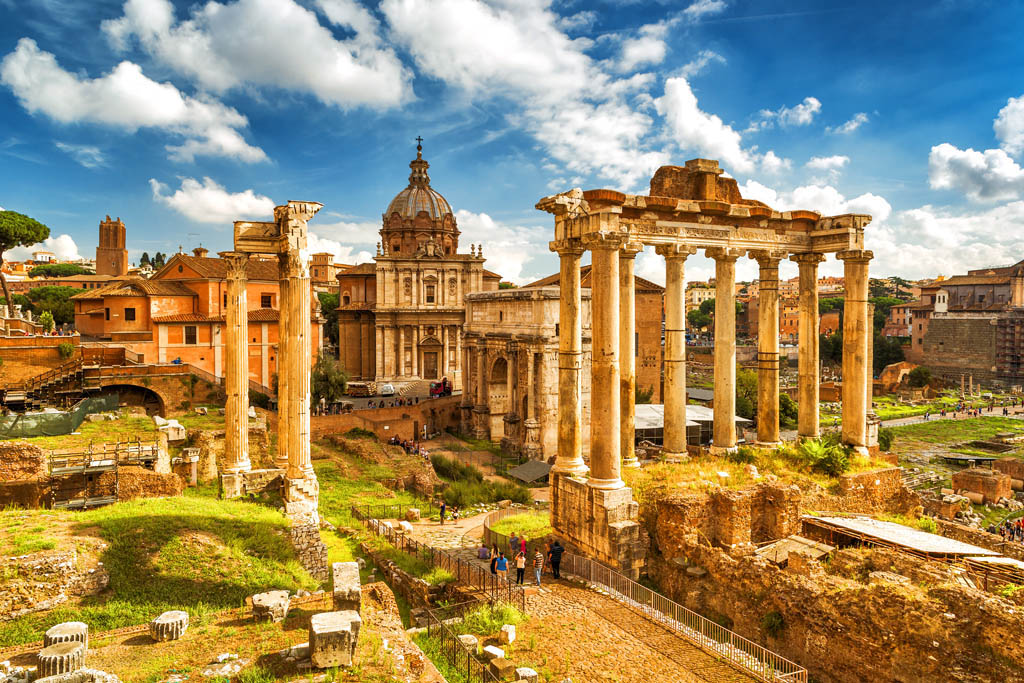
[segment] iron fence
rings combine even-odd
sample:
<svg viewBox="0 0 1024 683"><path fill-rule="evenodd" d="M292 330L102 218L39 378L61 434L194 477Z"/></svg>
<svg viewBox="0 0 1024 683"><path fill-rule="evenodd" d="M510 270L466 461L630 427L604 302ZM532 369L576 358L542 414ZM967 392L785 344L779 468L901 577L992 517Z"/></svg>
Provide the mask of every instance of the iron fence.
<svg viewBox="0 0 1024 683"><path fill-rule="evenodd" d="M433 567L439 568L449 571L457 582L481 592L483 597L490 603L507 603L524 612L526 607L524 588L510 580L492 574L475 561L467 561L446 550L434 548L409 537L402 531L384 522L385 515L371 516L370 511L395 512L396 518L404 513L412 505L371 505L371 506L351 506L352 515L374 534L383 538L395 548L408 554L416 555Z"/></svg>
<svg viewBox="0 0 1024 683"><path fill-rule="evenodd" d="M428 611L427 636L437 641L441 654L457 672L461 674L467 683L498 683L499 679L491 672L487 664L479 659L475 648L471 648L458 639L458 635L450 626L453 620L457 620L463 617L465 613L479 607L482 603L474 602L468 602Z"/></svg>

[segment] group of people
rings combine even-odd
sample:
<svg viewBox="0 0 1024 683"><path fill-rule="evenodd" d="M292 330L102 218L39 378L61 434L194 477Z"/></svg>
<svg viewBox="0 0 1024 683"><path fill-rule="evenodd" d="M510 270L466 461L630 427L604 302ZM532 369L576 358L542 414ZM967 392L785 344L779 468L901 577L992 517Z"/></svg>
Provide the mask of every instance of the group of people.
<svg viewBox="0 0 1024 683"><path fill-rule="evenodd" d="M994 534L998 533L1004 541L1015 541L1024 543L1024 519L1019 518L1015 520L1006 520L996 529L994 525L990 525L988 532Z"/></svg>
<svg viewBox="0 0 1024 683"><path fill-rule="evenodd" d="M479 559L489 559L491 574L509 581L509 565L511 561L516 571L515 583L522 586L525 581L525 571L528 564L532 566L537 587L541 587L541 578L545 565L549 566L552 576L556 579L560 579L560 563L565 550L558 540L548 541L543 552L540 547L535 547L531 557L527 547L527 539L525 535L518 537L514 532L509 539L507 554L496 545L488 549L484 544L478 549Z"/></svg>
<svg viewBox="0 0 1024 683"><path fill-rule="evenodd" d="M440 525L443 526L445 519L449 512L447 505L444 501L441 501L439 507L439 515ZM451 519L456 522L460 517L460 512L458 506L453 505L450 511Z"/></svg>
<svg viewBox="0 0 1024 683"><path fill-rule="evenodd" d="M368 401L367 408L382 408L393 407L410 406L419 403L419 397L413 397L411 398L398 398L388 401L382 399L376 402L372 399Z"/></svg>
<svg viewBox="0 0 1024 683"><path fill-rule="evenodd" d="M391 445L400 446L409 454L413 454L418 455L424 459L429 461L429 452L424 448L420 442L413 440L409 440L403 439L397 436L392 436L388 442Z"/></svg>

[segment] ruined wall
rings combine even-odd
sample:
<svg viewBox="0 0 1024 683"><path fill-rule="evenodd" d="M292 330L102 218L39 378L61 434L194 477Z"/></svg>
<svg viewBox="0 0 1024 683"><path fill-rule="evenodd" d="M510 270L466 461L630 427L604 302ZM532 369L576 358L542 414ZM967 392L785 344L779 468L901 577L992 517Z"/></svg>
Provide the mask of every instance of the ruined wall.
<svg viewBox="0 0 1024 683"><path fill-rule="evenodd" d="M38 447L25 441L13 441L1 440L0 445L0 482L10 482L36 480L45 478L48 473L46 463L46 457L44 451Z"/></svg>
<svg viewBox="0 0 1024 683"><path fill-rule="evenodd" d="M805 492L803 499L803 508L807 510L835 512L856 512L869 514L887 512L904 514L914 512L921 504L920 496L903 483L900 468L895 467L853 474L844 474L839 479L839 494L835 495L821 489Z"/></svg>
<svg viewBox="0 0 1024 683"><path fill-rule="evenodd" d="M0 584L0 622L28 614L51 609L66 602L69 598L96 594L106 588L109 583L109 575L103 567L88 567L82 562L75 548L66 550L46 551L15 558L6 558L4 562L4 579Z"/></svg>
<svg viewBox="0 0 1024 683"><path fill-rule="evenodd" d="M927 359L927 366L938 376L958 382L962 373L973 374L975 382L991 383L996 377L994 371L996 364L997 336L996 313L977 314L965 313L939 313L932 316L923 339L922 358Z"/></svg>
<svg viewBox="0 0 1024 683"><path fill-rule="evenodd" d="M386 440L395 435L405 439L418 438L422 435L414 433L418 425L420 431L425 423L438 431L443 431L449 428L458 428L460 419L459 404L462 396L452 396L436 399L425 399L414 405L389 408L364 409L341 415L311 416L311 439L316 440L331 434L343 434L354 428L358 428L373 432L381 439Z"/></svg>
<svg viewBox="0 0 1024 683"><path fill-rule="evenodd" d="M998 534L991 534L984 530L940 519L935 519L938 533L942 536L992 550L1017 560L1024 561L1024 545L1017 542L1004 542Z"/></svg>
<svg viewBox="0 0 1024 683"><path fill-rule="evenodd" d="M958 492L964 491L981 494L986 504L996 504L1002 499L1013 499L1013 494L1010 475L1000 471L973 467L953 473L952 479L952 488Z"/></svg>
<svg viewBox="0 0 1024 683"><path fill-rule="evenodd" d="M1013 479L1024 480L1024 460L1014 457L1006 457L998 460L993 463L993 469L1000 472L1007 474Z"/></svg>
<svg viewBox="0 0 1024 683"><path fill-rule="evenodd" d="M178 474L159 474L143 467L133 466L121 466L116 474L112 471L102 473L99 478L99 485L101 489L112 488L116 479L118 500L121 501L139 498L154 498L176 496L182 495L184 488L184 481Z"/></svg>
<svg viewBox="0 0 1024 683"><path fill-rule="evenodd" d="M319 528L315 524L294 522L294 520L289 528L290 540L300 563L313 578L323 581L329 579L329 573L327 561L327 549L321 538Z"/></svg>

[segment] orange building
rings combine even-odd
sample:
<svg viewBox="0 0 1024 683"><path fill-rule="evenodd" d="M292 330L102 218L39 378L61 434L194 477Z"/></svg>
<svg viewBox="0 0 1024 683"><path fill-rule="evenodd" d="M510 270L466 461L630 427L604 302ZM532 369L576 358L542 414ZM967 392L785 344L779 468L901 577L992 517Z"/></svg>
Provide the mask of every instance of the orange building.
<svg viewBox="0 0 1024 683"><path fill-rule="evenodd" d="M84 339L107 340L142 356L141 362L186 362L218 377L224 376L224 309L227 302L226 264L221 258L208 258L206 250L199 248L192 255L176 254L151 279L132 278L116 281L95 290L84 291L73 296L76 327ZM249 312L249 365L251 382L270 388L276 368L278 336L278 266L275 260L252 259L248 265L247 297ZM315 357L323 344L323 324L317 297L312 296L312 350Z"/></svg>

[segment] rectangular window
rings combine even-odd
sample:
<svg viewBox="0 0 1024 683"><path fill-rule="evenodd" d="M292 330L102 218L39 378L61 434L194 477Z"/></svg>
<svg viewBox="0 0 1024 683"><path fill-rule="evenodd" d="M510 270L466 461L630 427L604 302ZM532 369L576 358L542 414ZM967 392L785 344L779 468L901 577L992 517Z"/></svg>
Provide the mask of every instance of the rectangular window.
<svg viewBox="0 0 1024 683"><path fill-rule="evenodd" d="M184 328L185 344L194 345L197 343L197 326L185 326Z"/></svg>
<svg viewBox="0 0 1024 683"><path fill-rule="evenodd" d="M223 307L225 307L226 309L227 303L227 296L226 291L223 295Z"/></svg>
<svg viewBox="0 0 1024 683"><path fill-rule="evenodd" d="M106 308L105 309L105 320L108 321L110 320L110 308L108 307Z"/></svg>
<svg viewBox="0 0 1024 683"><path fill-rule="evenodd" d="M426 285L426 303L434 303L435 299L435 285Z"/></svg>
<svg viewBox="0 0 1024 683"><path fill-rule="evenodd" d="M126 307L124 310L124 319L127 321L136 321L136 313L135 308Z"/></svg>
<svg viewBox="0 0 1024 683"><path fill-rule="evenodd" d="M261 308L272 308L272 294L261 294Z"/></svg>
<svg viewBox="0 0 1024 683"><path fill-rule="evenodd" d="M639 358L639 333L635 332L634 346L635 352L635 356Z"/></svg>

